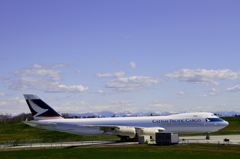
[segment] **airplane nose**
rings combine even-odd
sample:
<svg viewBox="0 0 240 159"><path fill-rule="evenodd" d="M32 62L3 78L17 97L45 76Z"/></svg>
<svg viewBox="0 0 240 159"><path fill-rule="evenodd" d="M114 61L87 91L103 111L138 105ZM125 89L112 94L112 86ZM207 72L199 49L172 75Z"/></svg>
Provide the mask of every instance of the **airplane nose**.
<svg viewBox="0 0 240 159"><path fill-rule="evenodd" d="M226 121L224 122L226 127L227 126L230 124Z"/></svg>
<svg viewBox="0 0 240 159"><path fill-rule="evenodd" d="M226 121L223 122L219 125L223 127L223 128L229 125L230 124Z"/></svg>
<svg viewBox="0 0 240 159"><path fill-rule="evenodd" d="M215 123L217 125L221 127L221 129L224 128L230 124L226 121L223 122Z"/></svg>

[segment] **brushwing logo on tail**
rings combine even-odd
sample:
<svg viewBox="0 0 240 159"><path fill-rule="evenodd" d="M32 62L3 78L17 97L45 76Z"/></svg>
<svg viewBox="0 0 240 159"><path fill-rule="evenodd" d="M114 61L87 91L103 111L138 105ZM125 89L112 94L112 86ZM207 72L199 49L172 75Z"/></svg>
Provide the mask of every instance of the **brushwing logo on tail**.
<svg viewBox="0 0 240 159"><path fill-rule="evenodd" d="M36 109L39 110L35 113L37 114L33 116L44 117L61 117L61 115L59 114L48 105L40 99L33 99L30 101L34 104L31 104L36 107L40 107ZM33 108L34 111L37 110Z"/></svg>
<svg viewBox="0 0 240 159"><path fill-rule="evenodd" d="M31 108L37 113L33 115L36 117L39 116L44 113L48 111L50 109L44 109L36 105L34 102L30 101L29 101L31 104Z"/></svg>

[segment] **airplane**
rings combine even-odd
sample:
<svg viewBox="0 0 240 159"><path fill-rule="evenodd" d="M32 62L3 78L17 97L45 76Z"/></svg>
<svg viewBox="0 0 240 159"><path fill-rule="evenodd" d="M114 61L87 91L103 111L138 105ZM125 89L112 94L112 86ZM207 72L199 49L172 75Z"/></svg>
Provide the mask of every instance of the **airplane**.
<svg viewBox="0 0 240 159"><path fill-rule="evenodd" d="M216 116L212 113L203 112L191 113L187 113L177 114L165 116L156 116L134 117L101 118L74 119L65 119L51 107L42 100L37 96L33 94L24 94L27 103L34 119L30 121L24 121L24 123L29 125L33 127L52 130L82 135L91 135L95 136L102 135L115 135L121 138L121 141L137 141L138 136L144 135L148 135L155 141L155 132L172 132L181 134L182 133L207 133L206 139L209 139L209 133L217 131L225 127L230 123Z"/></svg>

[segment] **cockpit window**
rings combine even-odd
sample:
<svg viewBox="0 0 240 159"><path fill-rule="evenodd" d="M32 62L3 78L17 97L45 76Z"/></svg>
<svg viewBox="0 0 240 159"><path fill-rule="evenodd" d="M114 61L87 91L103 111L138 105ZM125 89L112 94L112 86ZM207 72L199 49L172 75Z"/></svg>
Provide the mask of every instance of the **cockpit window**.
<svg viewBox="0 0 240 159"><path fill-rule="evenodd" d="M211 122L224 121L226 121L220 118L207 118L207 121L210 122Z"/></svg>

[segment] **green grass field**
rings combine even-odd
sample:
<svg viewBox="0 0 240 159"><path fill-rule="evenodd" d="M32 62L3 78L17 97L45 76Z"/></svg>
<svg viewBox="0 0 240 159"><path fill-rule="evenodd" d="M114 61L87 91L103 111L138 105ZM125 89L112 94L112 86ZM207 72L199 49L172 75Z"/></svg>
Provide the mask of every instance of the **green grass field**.
<svg viewBox="0 0 240 159"><path fill-rule="evenodd" d="M40 149L18 150L10 150L0 151L0 158L3 159L24 158L39 159L57 158L60 159L65 158L69 158L73 159L78 158L85 159L90 158L107 159L105 158L124 159L128 158L135 159L156 159L154 158L169 159L175 158L182 159L188 159L192 158L197 159L208 159L212 158L225 159L239 159L240 155L240 147L234 147L234 149L226 148L222 149L190 148L186 147L170 146L154 146L139 145L135 146L122 146L100 147L84 147L74 148Z"/></svg>
<svg viewBox="0 0 240 159"><path fill-rule="evenodd" d="M28 158L34 159L63 158L72 158L70 159L79 158L96 158L100 159L113 158L119 159L123 158L140 159L152 158L171 159L173 158L184 159L192 158L197 159L203 158L206 159L210 158L227 159L240 159L240 146L228 145L217 145L209 144L211 145L197 144L187 144L189 145L167 146L140 145L122 146L112 146L104 147L106 146L96 147L86 147L64 148L50 148L46 149L42 148L35 149L33 148L25 150L23 149L14 149L0 150L0 158L3 159ZM26 139L42 139L46 141L60 141L58 140L67 141L94 140L103 139L118 138L114 136L87 136L77 135L42 129L33 128L23 123L12 123L10 124L0 124L0 141L4 141ZM230 134L240 134L240 117L224 117L230 124L229 126L219 131L211 134L217 135ZM200 135L198 134L190 134L193 135Z"/></svg>
<svg viewBox="0 0 240 159"><path fill-rule="evenodd" d="M91 140L110 139L115 139L119 137L113 136L88 136L72 134L61 132L49 130L42 129L30 127L30 126L21 122L19 123L1 124L0 127L0 141L18 140L23 139L43 139L43 141L53 141L53 142L61 140L62 141L74 141Z"/></svg>

